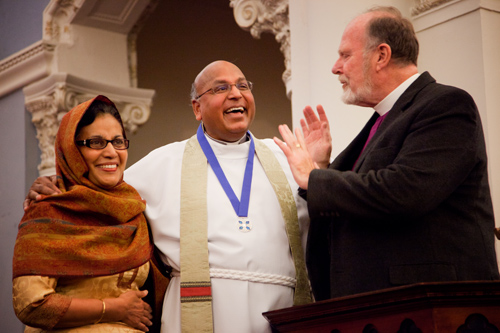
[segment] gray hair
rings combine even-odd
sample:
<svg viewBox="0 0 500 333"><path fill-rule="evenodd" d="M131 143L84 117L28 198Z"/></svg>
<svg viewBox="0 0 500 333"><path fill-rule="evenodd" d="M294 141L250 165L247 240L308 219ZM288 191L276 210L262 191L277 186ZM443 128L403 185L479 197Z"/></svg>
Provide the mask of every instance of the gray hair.
<svg viewBox="0 0 500 333"><path fill-rule="evenodd" d="M405 65L413 64L417 66L417 61L419 50L419 44L412 23L407 19L403 17L401 13L397 8L390 6L378 6L370 9L365 13L381 13L382 15L373 17L367 25L367 43L365 47L366 52L372 50L382 43L386 43L390 46L392 53L392 58L396 64Z"/></svg>

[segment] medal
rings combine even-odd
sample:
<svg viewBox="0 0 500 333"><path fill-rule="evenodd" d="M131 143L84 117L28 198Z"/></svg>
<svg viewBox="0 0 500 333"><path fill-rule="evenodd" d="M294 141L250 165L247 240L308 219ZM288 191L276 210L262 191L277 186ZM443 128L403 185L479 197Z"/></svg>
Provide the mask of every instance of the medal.
<svg viewBox="0 0 500 333"><path fill-rule="evenodd" d="M245 218L240 218L238 221L238 228L241 232L245 233L251 231L252 229L252 225L250 221Z"/></svg>
<svg viewBox="0 0 500 333"><path fill-rule="evenodd" d="M252 228L251 221L247 220L249 205L250 194L253 172L253 164L255 152L255 145L252 137L250 134L250 144L247 162L246 164L240 201L236 196L223 171L210 145L203 132L202 124L201 123L197 131L197 139L210 165L231 203L238 217L239 217L237 227L242 232L249 232Z"/></svg>

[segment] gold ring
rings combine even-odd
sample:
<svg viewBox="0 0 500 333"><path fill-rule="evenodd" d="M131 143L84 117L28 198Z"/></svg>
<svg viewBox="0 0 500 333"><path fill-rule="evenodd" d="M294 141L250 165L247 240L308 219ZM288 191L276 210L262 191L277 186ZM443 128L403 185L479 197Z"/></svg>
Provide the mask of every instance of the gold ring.
<svg viewBox="0 0 500 333"><path fill-rule="evenodd" d="M298 142L296 145L296 148L301 148L301 146Z"/></svg>

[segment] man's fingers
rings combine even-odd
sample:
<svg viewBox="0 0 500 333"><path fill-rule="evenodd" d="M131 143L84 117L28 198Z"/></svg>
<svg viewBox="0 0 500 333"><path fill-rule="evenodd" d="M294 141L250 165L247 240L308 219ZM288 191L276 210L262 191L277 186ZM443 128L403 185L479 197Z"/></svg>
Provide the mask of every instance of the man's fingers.
<svg viewBox="0 0 500 333"><path fill-rule="evenodd" d="M307 123L311 130L319 126L319 120L314 111L310 106L307 106L303 111L305 119Z"/></svg>
<svg viewBox="0 0 500 333"><path fill-rule="evenodd" d="M295 134L299 145L307 149L304 139L301 132L299 128L296 128L295 130Z"/></svg>
<svg viewBox="0 0 500 333"><path fill-rule="evenodd" d="M32 200L27 198L27 199L24 200L23 205L23 209L26 211L31 203L32 203Z"/></svg>
<svg viewBox="0 0 500 333"><path fill-rule="evenodd" d="M308 137L310 133L309 127L308 126L306 122L306 120L302 119L300 119L300 123L304 137Z"/></svg>
<svg viewBox="0 0 500 333"><path fill-rule="evenodd" d="M38 192L34 191L35 190L30 190L27 195L23 203L23 209L25 210L33 203L41 199L41 197Z"/></svg>
<svg viewBox="0 0 500 333"><path fill-rule="evenodd" d="M54 194L58 194L62 193L58 187L52 183L48 183L37 186L39 187L36 188L39 189L39 194L50 195Z"/></svg>
<svg viewBox="0 0 500 333"><path fill-rule="evenodd" d="M282 141L276 137L273 138L274 141L283 152L286 155L284 156L288 156L290 152L290 150L286 144Z"/></svg>
<svg viewBox="0 0 500 333"><path fill-rule="evenodd" d="M50 177L38 177L35 181L30 188L30 193L29 191L28 197L33 200L36 200L35 196L39 194L45 195L49 195L58 194L62 193L60 189L56 186L57 182L56 176L52 176Z"/></svg>
<svg viewBox="0 0 500 333"><path fill-rule="evenodd" d="M327 122L328 124L328 120L326 114L326 113L322 105L317 105L317 110L319 118L322 122Z"/></svg>
<svg viewBox="0 0 500 333"><path fill-rule="evenodd" d="M326 141L331 141L331 137L329 125L328 123L322 123L322 132L323 136Z"/></svg>
<svg viewBox="0 0 500 333"><path fill-rule="evenodd" d="M288 136L287 129L288 131L288 127L285 125L280 125L279 124L278 129L282 138L284 142L288 144L287 140Z"/></svg>

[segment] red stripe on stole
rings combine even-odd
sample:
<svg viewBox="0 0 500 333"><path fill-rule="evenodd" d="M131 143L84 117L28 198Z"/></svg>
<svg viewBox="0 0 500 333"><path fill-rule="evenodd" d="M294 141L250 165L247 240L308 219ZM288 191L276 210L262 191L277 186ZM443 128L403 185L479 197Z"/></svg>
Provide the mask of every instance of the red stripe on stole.
<svg viewBox="0 0 500 333"><path fill-rule="evenodd" d="M180 294L181 297L185 297L206 296L211 296L211 288L212 287L209 286L205 287L181 287Z"/></svg>

